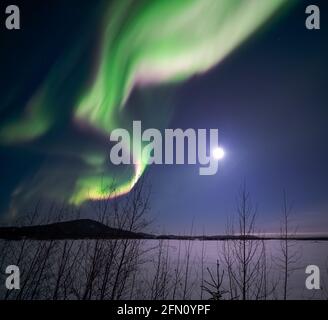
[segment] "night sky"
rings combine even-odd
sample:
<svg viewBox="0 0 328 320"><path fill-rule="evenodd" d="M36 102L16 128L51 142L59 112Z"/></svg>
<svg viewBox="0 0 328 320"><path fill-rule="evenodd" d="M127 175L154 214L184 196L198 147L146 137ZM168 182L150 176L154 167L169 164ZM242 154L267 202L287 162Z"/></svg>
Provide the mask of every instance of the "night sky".
<svg viewBox="0 0 328 320"><path fill-rule="evenodd" d="M296 5L258 31L217 65L204 74L192 76L175 86L165 85L144 89L136 88L129 98L125 112L130 120L142 119L148 127L189 128L218 128L220 141L227 154L220 163L218 173L213 176L198 176L198 165L151 166L146 169L152 186L152 214L157 230L175 233L188 232L194 219L196 232L219 233L224 231L226 221L236 210L236 198L240 185L245 181L258 210L260 226L263 231L279 231L283 189L287 190L290 200L294 202L294 221L302 232L328 232L328 168L327 89L328 51L327 34L328 4L324 1L297 1ZM77 47L82 46L78 55L72 54L78 67L73 67L64 85L47 98L53 103L47 111L56 116L56 122L46 134L32 143L0 144L1 165L0 169L1 185L0 208L3 218L14 208L15 214L22 213L40 197L50 202L58 190L69 191L75 178L72 168L86 169L75 159L76 154L87 149L97 150L108 147L105 138L88 130L72 129L70 121L72 106L77 94L85 90L95 69L96 45L99 41L96 30L99 26L98 18L104 2L75 1L35 1L16 2L21 8L22 30L13 32L6 31L2 19L0 61L0 127L20 112L62 56L69 54L72 42L79 38ZM305 7L309 4L318 4L321 10L321 29L309 31L305 27ZM48 183L52 190L42 194ZM70 155L63 160L60 153L64 152ZM0 7L3 16L6 0ZM87 215L92 218L94 214L88 210Z"/></svg>
<svg viewBox="0 0 328 320"><path fill-rule="evenodd" d="M281 212L283 188L287 191L290 201L294 203L293 220L300 230L314 232L326 232L328 228L328 154L327 141L328 137L327 122L328 113L327 104L327 73L328 67L326 58L328 53L326 16L328 8L326 2L310 2L320 4L322 24L320 31L311 32L303 27L305 1L299 5L270 29L243 46L221 64L207 74L189 81L180 90L178 106L171 127L219 128L221 142L227 153L216 176L206 177L197 176L196 168L153 168L154 172L159 172L160 177L156 182L160 191L157 195L158 210L162 213L160 221L177 230L182 224L187 231L191 224L191 217L204 228L213 232L224 229L227 217L235 212L238 189L245 179L254 203L258 204L259 218L263 223L262 229L278 231ZM161 198L165 195L165 201Z"/></svg>

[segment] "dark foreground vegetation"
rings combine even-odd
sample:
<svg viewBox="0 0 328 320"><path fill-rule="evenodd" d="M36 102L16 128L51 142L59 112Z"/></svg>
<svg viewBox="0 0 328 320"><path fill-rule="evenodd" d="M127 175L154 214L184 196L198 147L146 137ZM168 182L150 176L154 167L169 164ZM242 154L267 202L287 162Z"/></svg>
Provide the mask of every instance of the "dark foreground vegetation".
<svg viewBox="0 0 328 320"><path fill-rule="evenodd" d="M0 286L0 299L9 300L45 299L54 300L81 299L109 300L128 299L149 299L153 300L174 299L248 300L287 299L292 296L293 290L290 281L292 275L299 268L302 255L297 239L301 241L290 224L291 208L284 193L281 228L280 234L274 238L279 245L274 254L268 244L268 238L260 234L256 227L257 212L245 187L240 190L236 217L227 223L226 235L218 236L193 236L193 226L188 236L156 236L148 232L149 228L150 193L142 181L125 198L96 203L93 208L98 221L81 219L78 212L73 212L68 208L50 208L51 215L46 219L41 213L41 208L37 205L34 211L15 223L16 227L4 227L0 229L0 258L1 283L4 283L6 265L19 265L21 275L20 290L6 290L5 286ZM205 240L222 240L216 254L217 259L210 262L206 259L207 251ZM327 298L326 283L322 283L322 297ZM71 217L71 221L64 221Z"/></svg>

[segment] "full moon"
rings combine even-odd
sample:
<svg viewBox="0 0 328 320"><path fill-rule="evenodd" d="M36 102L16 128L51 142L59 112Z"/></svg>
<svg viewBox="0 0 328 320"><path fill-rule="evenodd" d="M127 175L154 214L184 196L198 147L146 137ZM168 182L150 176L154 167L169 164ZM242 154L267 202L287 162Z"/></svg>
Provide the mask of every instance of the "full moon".
<svg viewBox="0 0 328 320"><path fill-rule="evenodd" d="M212 150L212 155L215 159L220 160L224 158L225 154L225 153L224 149L220 147L217 147Z"/></svg>

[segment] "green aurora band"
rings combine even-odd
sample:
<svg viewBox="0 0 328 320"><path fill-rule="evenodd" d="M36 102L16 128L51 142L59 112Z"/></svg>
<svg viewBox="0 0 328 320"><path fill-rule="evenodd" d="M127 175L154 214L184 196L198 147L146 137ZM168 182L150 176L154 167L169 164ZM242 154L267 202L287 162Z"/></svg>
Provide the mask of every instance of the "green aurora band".
<svg viewBox="0 0 328 320"><path fill-rule="evenodd" d="M100 47L95 72L88 88L81 90L72 103L72 116L74 125L91 128L107 137L114 128L126 127L127 123L122 120L122 113L134 87L149 87L157 85L179 83L197 74L202 74L219 63L261 27L265 27L271 16L278 11L280 13L286 11L286 0L174 0L119 0L109 5L102 18ZM26 105L23 117L12 119L1 125L0 134L0 143L4 145L31 143L47 133L59 119L57 115L60 111L60 94L68 80L67 76L75 63L81 46L77 46L53 67L44 83ZM76 155L88 166L87 170L81 169L75 177L67 200L71 203L78 205L87 200L107 198L113 196L108 187L114 180L113 172L106 167L106 151L97 149L90 152L87 147L76 151ZM115 196L126 193L132 188L146 168L146 159L141 159L129 176L119 180ZM65 154L65 149L57 152ZM51 196L56 196L55 190Z"/></svg>

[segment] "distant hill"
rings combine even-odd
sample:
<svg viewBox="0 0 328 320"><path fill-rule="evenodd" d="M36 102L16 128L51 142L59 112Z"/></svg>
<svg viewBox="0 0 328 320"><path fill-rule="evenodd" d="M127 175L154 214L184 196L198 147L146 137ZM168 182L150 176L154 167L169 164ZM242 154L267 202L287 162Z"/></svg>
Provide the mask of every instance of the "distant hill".
<svg viewBox="0 0 328 320"><path fill-rule="evenodd" d="M64 239L120 239L124 238L139 239L152 238L152 236L146 234L133 232L109 227L99 222L88 219L76 220L35 226L21 227L0 227L0 238L11 240L20 240L25 238L39 240Z"/></svg>
<svg viewBox="0 0 328 320"><path fill-rule="evenodd" d="M31 239L38 240L49 240L72 239L155 239L159 240L163 239L172 240L193 240L206 241L239 240L243 239L243 237L236 235L190 236L168 235L157 235L142 233L138 233L110 227L99 222L89 219L80 219L77 220L25 227L0 227L0 239L13 240ZM305 240L326 241L328 240L328 236L319 236L309 234L311 235L297 235L289 237L290 240ZM282 238L278 235L252 235L245 237L248 240L278 240Z"/></svg>

